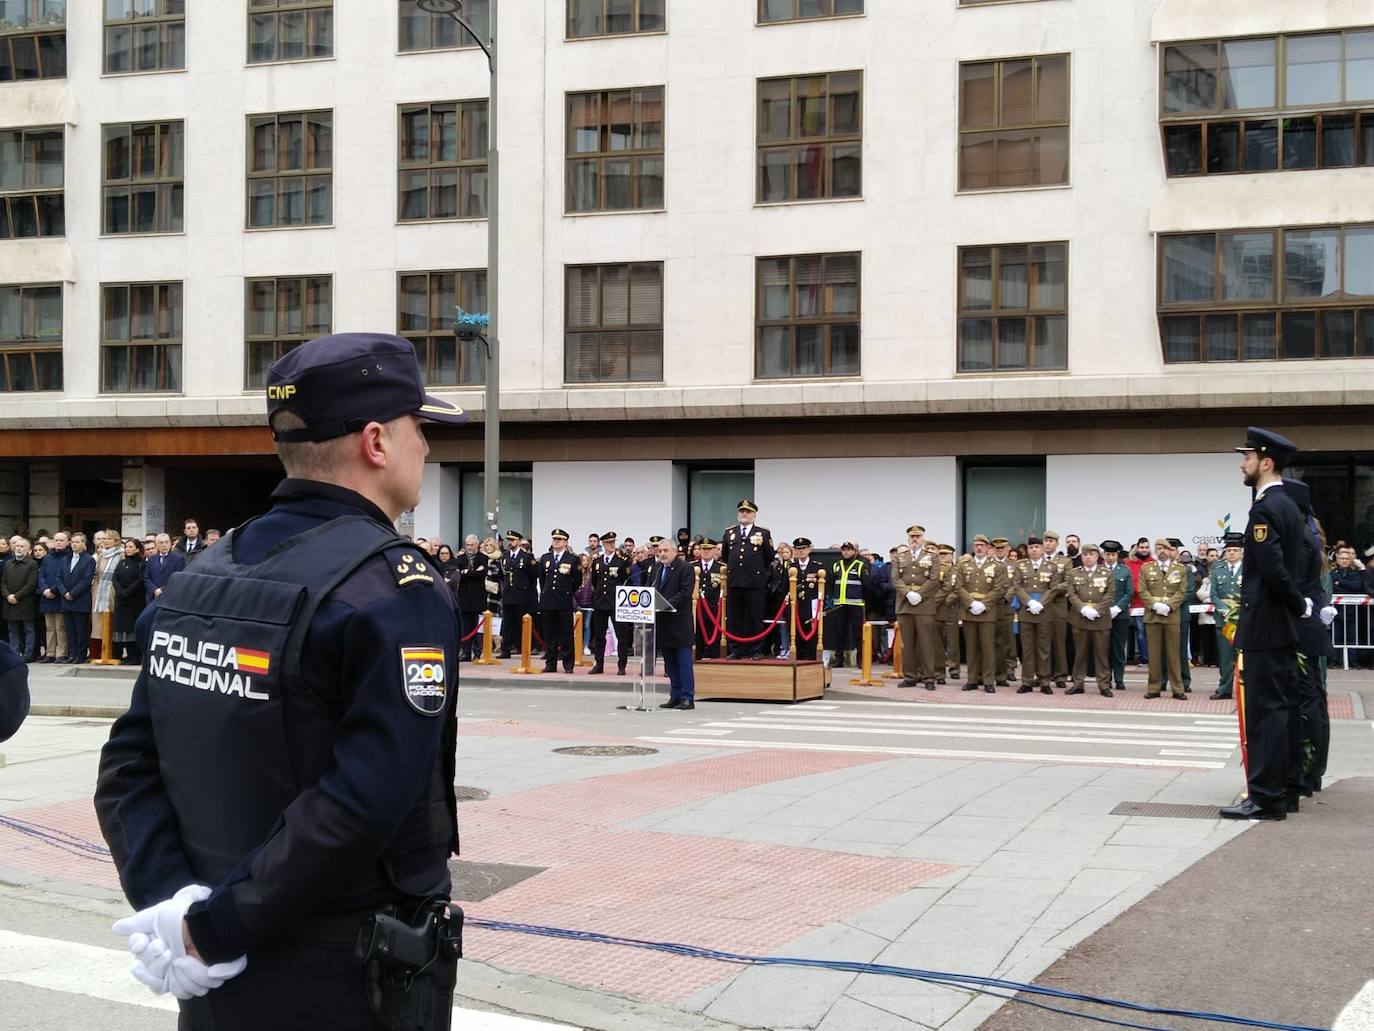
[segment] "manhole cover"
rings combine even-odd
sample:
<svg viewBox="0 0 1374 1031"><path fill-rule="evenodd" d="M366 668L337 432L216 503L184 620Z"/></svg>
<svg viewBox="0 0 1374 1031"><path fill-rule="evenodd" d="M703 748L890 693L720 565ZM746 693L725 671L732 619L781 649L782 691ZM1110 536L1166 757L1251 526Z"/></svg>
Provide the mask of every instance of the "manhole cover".
<svg viewBox="0 0 1374 1031"><path fill-rule="evenodd" d="M648 755L657 753L657 749L639 746L621 745L593 745L589 746L574 746L558 748L552 750L558 754L591 757L620 757Z"/></svg>
<svg viewBox="0 0 1374 1031"><path fill-rule="evenodd" d="M505 864L469 862L455 859L450 864L453 898L460 901L472 902L484 900L526 879L544 871L546 868Z"/></svg>
<svg viewBox="0 0 1374 1031"><path fill-rule="evenodd" d="M1111 811L1109 815L1189 819L1218 819L1218 806L1143 802L1122 802Z"/></svg>
<svg viewBox="0 0 1374 1031"><path fill-rule="evenodd" d="M490 792L484 789L470 786L457 785L455 789L456 801L461 802L484 801L490 798Z"/></svg>

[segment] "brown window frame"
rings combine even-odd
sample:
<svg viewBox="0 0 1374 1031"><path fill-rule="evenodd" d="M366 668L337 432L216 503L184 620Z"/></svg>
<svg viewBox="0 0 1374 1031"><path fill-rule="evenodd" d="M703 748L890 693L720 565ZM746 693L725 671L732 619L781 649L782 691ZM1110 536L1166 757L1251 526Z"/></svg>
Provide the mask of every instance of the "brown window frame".
<svg viewBox="0 0 1374 1031"><path fill-rule="evenodd" d="M1071 53L1064 52L1015 56L960 62L957 104L958 134L958 193L972 193L1067 187L1072 181L1073 66ZM992 125L964 127L965 97L968 70L987 66L995 67ZM1032 164L1041 176L1025 183L1004 184L999 181L1002 174L1000 153L1004 137L1028 134L1036 156ZM1031 63L1031 83L1029 89L1032 110L1029 121L1023 123L1005 122L1003 108L1006 65ZM1063 119L1039 117L1039 88L1042 63L1061 60L1064 64L1065 88L1065 115ZM977 138L989 138L993 145L993 157L990 167L994 183L990 185L966 185L965 150ZM1063 131L1064 149L1064 171L1062 179L1044 178L1042 169L1041 140L1048 132Z"/></svg>
<svg viewBox="0 0 1374 1031"><path fill-rule="evenodd" d="M406 338L416 347L417 358L426 384L432 387L478 385L485 383L485 345L479 340L467 342L456 339L453 326L454 310L441 308L435 282L438 277L453 277L453 302L472 312L486 312L487 269L400 271L397 275L397 335ZM407 324L402 302L406 280L425 279L426 313L424 330ZM439 375L439 350L453 347L453 367L456 373L451 379Z"/></svg>
<svg viewBox="0 0 1374 1031"><path fill-rule="evenodd" d="M65 299L62 283L0 284L0 292L16 291L20 307L20 335L11 339L0 338L0 394L58 391L63 390L63 341L65 325ZM40 291L56 291L59 302L59 331L57 337L41 336L34 332L24 333L25 325L32 328L34 324L33 315L37 301L31 294ZM38 366L40 356L50 359L53 354L57 356L56 385L39 387L40 377ZM21 389L14 388L13 370L22 364L28 367L27 380L33 387Z"/></svg>
<svg viewBox="0 0 1374 1031"><path fill-rule="evenodd" d="M246 64L250 66L303 62L334 59L335 53L336 33L334 0L249 0L246 12ZM298 14L302 16L302 52L300 56L282 57L282 20ZM254 24L257 19L273 19L276 27L272 35L273 57L254 57ZM311 47L319 47L319 25L322 20L328 23L327 53L310 53ZM317 19L317 15L328 13L328 19Z"/></svg>
<svg viewBox="0 0 1374 1031"><path fill-rule="evenodd" d="M245 229L252 230L329 227L333 224L333 158L337 149L334 140L334 112L331 108L250 114L247 118ZM278 169L282 153L280 128L287 120L300 122L303 167L283 170ZM254 133L260 122L265 125L270 120L274 127L274 170L254 170L253 165L255 158ZM282 223L281 218L282 180L302 179L302 207L303 221ZM278 187L272 192L273 220L271 224L254 225L254 182L275 181ZM329 212L323 221L309 222L309 199L312 180L327 180ZM310 131L311 121L318 116L326 116L329 130L329 149L330 163L326 166L316 166L311 163L317 158L317 139Z"/></svg>
<svg viewBox="0 0 1374 1031"><path fill-rule="evenodd" d="M957 314L956 319L956 375L975 376L1068 371L1070 260L1068 240L962 246L958 248L956 263ZM1040 304L1041 283L1033 271L1047 262L1033 260L1034 248L1062 248L1061 262L1063 269L1063 304ZM1026 280L1026 306L1010 307L1003 304L1001 274L1003 251L1025 250ZM987 308L970 307L967 301L966 256L979 251L987 251L991 302ZM986 321L992 323L992 356L990 367L967 367L965 361L965 322ZM1039 319L1062 318L1064 341L1063 364L1037 365L1035 359L1041 347ZM1002 322L1024 322L1024 347L1026 359L1023 365L1004 365L1001 360Z"/></svg>
<svg viewBox="0 0 1374 1031"><path fill-rule="evenodd" d="M398 0L397 45L398 54L426 53L452 50L475 49L480 45L476 39L447 15L420 11L415 0ZM458 42L433 44L426 46L405 46L403 31L407 7L430 21L430 40L435 38L437 29L452 30ZM467 0L463 7L463 19L484 35L490 37L490 0Z"/></svg>
<svg viewBox="0 0 1374 1031"><path fill-rule="evenodd" d="M180 393L183 388L184 283L180 281L122 282L101 284L100 363L100 392L106 394ZM154 335L150 337L134 337L136 295L151 291L151 298L139 298L143 304L151 299ZM140 390L132 385L135 355L151 352L156 386ZM129 335L122 337L108 336L111 316L110 303L114 291L122 291L125 297L124 318ZM111 366L116 352L123 351L126 386L114 386Z"/></svg>
<svg viewBox="0 0 1374 1031"><path fill-rule="evenodd" d="M625 31L613 32L604 29L608 16L607 8L608 0L589 0L589 2L598 3L600 7L599 21L604 28L600 31L582 34L574 34L574 13L573 6L576 0L566 0L565 9L565 41L576 41L593 39L620 38L636 35L646 35L667 33L667 0L662 0L664 10L662 27L642 29L641 24L644 18L643 5L647 0L632 0L631 21L633 28Z"/></svg>
<svg viewBox="0 0 1374 1031"><path fill-rule="evenodd" d="M1259 361L1335 360L1374 357L1374 293L1368 296L1346 292L1347 235L1354 229L1374 234L1374 223L1343 223L1309 226L1274 226L1160 234L1156 245L1157 317L1162 357L1166 365L1201 364ZM1326 297L1288 297L1286 293L1287 254L1286 233L1338 232L1339 238L1337 278L1341 289ZM1223 238L1238 236L1272 235L1273 245L1271 264L1270 299L1227 299L1223 296L1225 280L1223 273ZM1166 302L1165 244L1168 240L1212 236L1212 297L1211 301L1186 300ZM1166 332L1171 323L1183 326L1189 319L1196 321L1196 347L1193 358L1172 358ZM1235 319L1235 357L1213 357L1209 348L1209 321L1224 330L1227 319ZM1272 355L1246 356L1246 320L1261 328L1267 319L1273 326ZM1311 318L1312 353L1290 353L1285 340L1285 323L1305 318ZM1349 353L1327 353L1327 319L1349 315L1351 326Z"/></svg>
<svg viewBox="0 0 1374 1031"><path fill-rule="evenodd" d="M866 111L864 72L860 68L807 74L757 78L755 112L756 123L755 205L802 203L863 199L863 134ZM824 134L808 136L802 133L798 85L812 79L824 79L824 109L826 122ZM857 77L857 132L832 132L835 96L848 96L831 88L832 79L842 77ZM767 127L765 90L770 84L789 83L788 110L789 118L788 137L784 139L765 138ZM823 153L819 170L820 192L814 196L799 196L797 151L820 147ZM852 193L835 193L835 150L840 148L857 149L857 189ZM787 197L765 197L766 171L772 167L765 158L775 152L787 152Z"/></svg>
<svg viewBox="0 0 1374 1031"><path fill-rule="evenodd" d="M1169 121L1160 124L1166 178L1194 178L1374 166L1374 102L1370 102L1368 110L1311 111L1295 115L1264 114L1221 118L1205 121ZM1173 171L1170 137L1175 131L1192 129L1198 132L1197 171ZM1212 132L1234 127L1239 168L1212 169L1210 148ZM1273 134L1273 167L1250 167L1246 135L1266 124ZM1334 160L1329 157L1332 141L1328 138L1327 122L1332 119L1350 119L1353 136L1351 161ZM1285 137L1298 130L1289 123L1310 121L1312 138L1311 164L1289 163Z"/></svg>
<svg viewBox="0 0 1374 1031"><path fill-rule="evenodd" d="M756 0L756 25L767 26L801 22L863 17L866 13L865 0L818 0L829 8L828 12L817 14L800 14L802 0L790 0L793 12L791 16L783 17L765 18L765 12L768 0ZM838 2L857 2L860 10L836 12L834 8Z"/></svg>
<svg viewBox="0 0 1374 1031"><path fill-rule="evenodd" d="M21 239L54 239L65 237L65 162L66 142L64 126L27 126L0 129L0 136L16 134L24 166L20 176L24 181L16 187L0 186L0 240ZM29 136L56 134L61 141L62 153L61 172L63 181L56 185L45 185L37 182L37 162L30 153ZM15 233L16 214L25 220L25 225L35 229L32 233ZM45 232L39 231L45 223L54 231ZM3 169L0 169L0 182L3 182Z"/></svg>
<svg viewBox="0 0 1374 1031"><path fill-rule="evenodd" d="M593 385L609 383L638 384L663 383L664 308L666 291L664 262L659 261L624 262L573 264L565 265L563 314L564 334L564 385ZM607 360L601 350L617 336L625 337L624 377L617 376L576 379L571 376L573 351L571 338L575 337L595 336L598 349L598 372ZM656 268L658 276L658 321L651 323L637 323L630 321L634 306L632 298L635 269ZM573 325L571 280L574 274L588 269L597 270L597 322L593 325ZM615 269L625 269L627 322L623 323L606 323L605 318L605 280L607 271ZM658 358L656 376L631 376L631 366L634 354L630 341L634 335L657 335Z"/></svg>
<svg viewBox="0 0 1374 1031"><path fill-rule="evenodd" d="M661 211L666 209L666 88L658 85L565 93L565 214L590 214L625 211ZM659 115L659 144L654 147L633 147L622 150L613 149L610 144L613 106L623 94L631 110L629 125L631 143L641 134L644 121L636 117L641 104L652 104L654 93L657 97ZM596 97L599 111L597 127L598 147L597 151L575 151L576 136L573 121L574 104ZM628 189L630 204L624 207L608 206L609 180L605 170L607 162L629 161ZM574 207L575 179L580 168L585 165L596 165L597 203L595 207ZM645 182L651 179L651 173L645 171L645 164L654 160L659 162L660 199L657 205L645 203Z"/></svg>
<svg viewBox="0 0 1374 1031"><path fill-rule="evenodd" d="M104 237L184 233L185 122L178 120L105 124L102 128L102 159L101 232ZM138 149L134 143L134 136L151 129L154 135L152 175L135 175ZM127 137L127 157L129 176L110 178L110 147L117 134ZM154 229L135 230L133 213L137 205L135 198L140 193L152 195ZM125 199L128 230L111 229L111 203L122 194ZM178 129L181 137L180 169L175 169L176 149L170 138Z"/></svg>
<svg viewBox="0 0 1374 1031"><path fill-rule="evenodd" d="M759 381L856 377L862 375L862 251L836 251L762 256L755 258L755 311L754 380ZM784 318L765 318L765 263L788 261L788 315ZM853 260L854 269L855 311L835 313L833 299L835 283L830 281L827 274L830 260ZM790 359L788 372L767 375L763 369L764 335L779 328L790 331ZM821 314L810 316L799 315L801 289L797 262L816 258L820 262L818 288ZM798 369L798 331L807 328L820 328L820 363L815 372ZM855 368L835 371L833 349L835 328L852 326L857 350Z"/></svg>
<svg viewBox="0 0 1374 1031"><path fill-rule="evenodd" d="M250 277L245 279L244 324L245 351L244 378L245 390L260 389L265 386L265 371L271 363L299 345L317 337L331 334L333 324L333 306L332 299L334 278L332 274ZM297 289L301 300L299 314L301 332L260 334L253 334L253 286L264 283L273 283L273 297L272 310L275 330L280 330L284 312L281 302L281 283L293 283ZM322 285L327 286L328 296L324 302L328 308L328 322L322 325L309 325L307 320L311 302L307 292L312 289L317 289ZM261 349L272 347L272 357L260 363L264 375L263 382L257 382L253 374L254 358L252 350L256 347Z"/></svg>
<svg viewBox="0 0 1374 1031"><path fill-rule="evenodd" d="M488 99L410 103L398 105L397 152L397 199L396 218L398 223L483 220L487 217L488 134L487 127ZM417 160L406 157L410 140L406 132L407 116L428 112L428 159ZM435 157L435 142L439 137L437 118L449 110L453 112L456 128L456 159L442 160ZM426 215L405 216L407 176L424 174L426 178L425 197ZM454 215L434 215L435 200L443 186L440 180L445 173L453 174ZM461 213L463 197L480 196L480 214ZM463 190L463 183L480 174L482 183L480 194ZM481 158L463 158L472 145L480 145ZM480 116L482 129L480 133L474 128L474 120Z"/></svg>
<svg viewBox="0 0 1374 1031"><path fill-rule="evenodd" d="M0 83L66 78L67 74L66 12L65 4L59 21L41 13L43 0L27 0L28 6L21 23L0 31ZM21 59L37 73L20 77L16 73ZM23 52L16 51L16 47L24 47ZM27 64L29 57L33 63Z"/></svg>
<svg viewBox="0 0 1374 1031"><path fill-rule="evenodd" d="M102 4L102 70L104 75L125 75L186 71L185 0L157 0L158 14L110 19L107 5ZM156 63L147 67L135 67L140 46L133 36L140 29L148 29L157 28ZM112 41L117 33L129 32L129 68L112 67ZM180 63L168 63L176 50L175 38L180 29Z"/></svg>

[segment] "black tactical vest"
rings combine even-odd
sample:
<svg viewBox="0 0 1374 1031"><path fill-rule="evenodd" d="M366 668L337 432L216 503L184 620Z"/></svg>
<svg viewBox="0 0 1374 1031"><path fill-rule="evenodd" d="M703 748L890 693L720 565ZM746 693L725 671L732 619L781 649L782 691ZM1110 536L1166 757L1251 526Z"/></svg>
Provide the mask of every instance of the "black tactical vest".
<svg viewBox="0 0 1374 1031"><path fill-rule="evenodd" d="M234 562L235 530L198 558L194 567L171 578L158 601L146 658L147 688L163 783L176 813L181 839L197 879L206 884L222 883L242 857L266 840L293 799L314 782L299 783L290 745L297 744L303 754L328 753L328 742L304 740L301 735L326 733L344 714L309 689L301 675L301 653L310 624L318 609L362 565L388 548L409 544L388 528L362 515L340 517L276 544L259 564L248 566ZM447 856L458 847L453 789L456 716L450 701L440 757L425 789L382 854L375 876L381 891L388 885L407 895L425 896L447 884ZM321 715L287 731L283 699L289 697ZM362 868L349 882L370 883L373 874Z"/></svg>

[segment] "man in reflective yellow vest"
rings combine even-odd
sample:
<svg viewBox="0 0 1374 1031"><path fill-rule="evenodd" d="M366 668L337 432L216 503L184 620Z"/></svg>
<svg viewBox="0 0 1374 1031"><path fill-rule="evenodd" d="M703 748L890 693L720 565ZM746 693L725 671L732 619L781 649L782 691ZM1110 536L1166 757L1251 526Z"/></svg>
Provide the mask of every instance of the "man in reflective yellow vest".
<svg viewBox="0 0 1374 1031"><path fill-rule="evenodd" d="M855 655L860 646L865 610L865 592L868 588L869 564L857 555L857 548L853 542L846 541L841 546L841 558L832 564L830 581L834 612L833 622L835 627L834 648L830 666L858 666Z"/></svg>

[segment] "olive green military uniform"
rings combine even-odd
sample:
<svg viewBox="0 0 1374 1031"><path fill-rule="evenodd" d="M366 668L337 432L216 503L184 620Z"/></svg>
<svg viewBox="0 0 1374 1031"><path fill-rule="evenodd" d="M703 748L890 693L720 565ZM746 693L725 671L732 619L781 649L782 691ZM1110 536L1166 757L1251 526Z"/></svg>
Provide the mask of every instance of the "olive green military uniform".
<svg viewBox="0 0 1374 1031"><path fill-rule="evenodd" d="M902 644L904 672L903 686L913 686L920 682L933 689L937 678L942 671L937 623L937 615L943 599L944 589L940 574L938 556L924 552L898 555L892 569L896 621ZM906 596L913 592L919 596L919 603L913 604Z"/></svg>
<svg viewBox="0 0 1374 1031"><path fill-rule="evenodd" d="M999 560L994 554L993 559L1001 564L1007 571L1005 591L999 601L1000 610L995 633L997 686L1004 686L1015 676L1017 665L1017 655L1015 625L1016 615L1011 605L1014 596L1015 564L1017 560L1010 555ZM1008 542L1003 538L995 538L994 547L1003 546Z"/></svg>
<svg viewBox="0 0 1374 1031"><path fill-rule="evenodd" d="M961 646L959 636L959 626L961 608L955 585L954 549L942 545L940 553L950 555L950 562L942 561L938 567L942 586L942 598L937 617L941 632L943 647L942 651L945 675L951 680L960 680ZM936 682L943 682L946 677L942 676Z"/></svg>
<svg viewBox="0 0 1374 1031"><path fill-rule="evenodd" d="M1083 693L1089 655L1093 658L1096 683L1100 693L1109 697L1114 695L1111 687L1110 648L1113 623L1110 611L1115 595L1115 580L1112 572L1100 563L1090 570L1086 567L1071 569L1067 579L1068 624L1073 629L1075 652L1072 694ZM1084 614L1085 608L1095 619Z"/></svg>
<svg viewBox="0 0 1374 1031"><path fill-rule="evenodd" d="M1069 606L1067 596L1067 579L1074 567L1071 559L1062 554L1047 554L1047 560L1054 562L1059 568L1063 587L1053 605L1048 607L1050 616L1050 632L1052 651L1052 676L1057 685L1063 687L1069 672L1068 640L1069 636ZM1048 553L1051 539L1057 548L1058 539L1048 530L1046 536L1046 549Z"/></svg>
<svg viewBox="0 0 1374 1031"><path fill-rule="evenodd" d="M1174 697L1181 699L1186 697L1182 678L1179 630L1180 611L1186 594L1187 578L1183 564L1173 559L1166 566L1163 561L1146 563L1141 567L1138 591L1143 604L1149 662L1147 697L1159 697L1166 674ZM1161 602L1169 606L1168 614L1157 613L1152 606Z"/></svg>
<svg viewBox="0 0 1374 1031"><path fill-rule="evenodd" d="M964 690L969 690L981 685L990 692L995 682L1001 679L996 650L996 634L1009 586L1007 566L989 555L981 564L973 557L962 558L954 568L955 596L963 607L964 642L969 676ZM976 613L972 610L975 602L983 604L983 611Z"/></svg>
<svg viewBox="0 0 1374 1031"><path fill-rule="evenodd" d="M1061 567L1052 558L1042 558L1037 562L1029 558L1015 563L1014 593L1020 602L1019 618L1021 643L1022 685L1017 691L1024 694L1038 686L1046 693L1051 693L1052 632L1056 610L1062 613L1064 584ZM1032 602L1036 602L1040 612L1032 611Z"/></svg>

